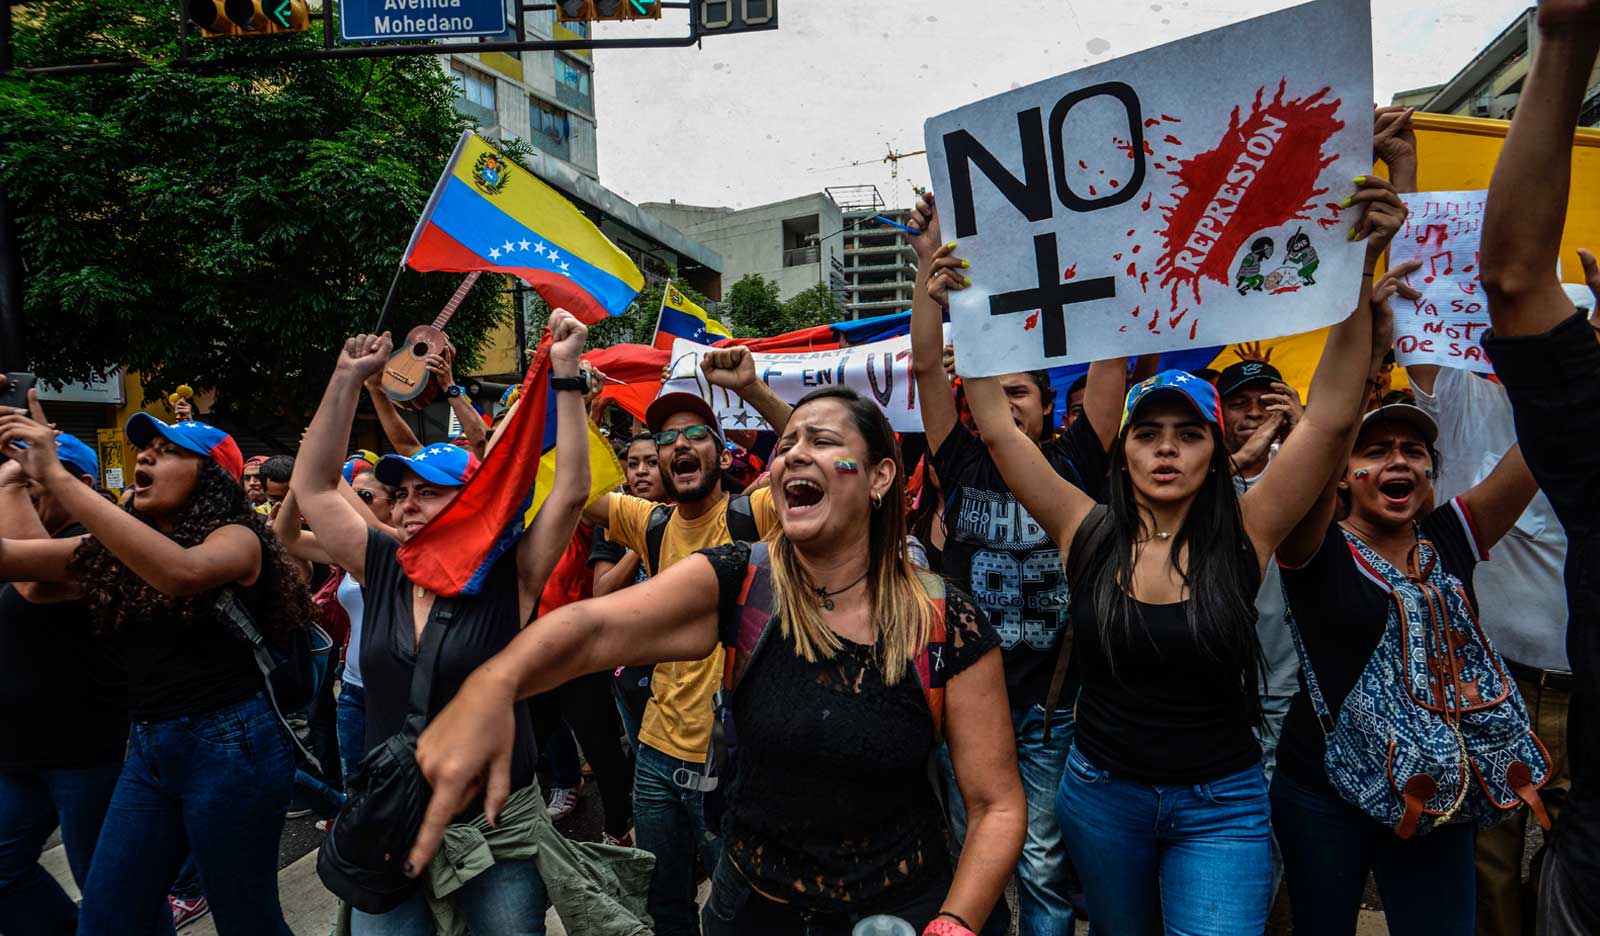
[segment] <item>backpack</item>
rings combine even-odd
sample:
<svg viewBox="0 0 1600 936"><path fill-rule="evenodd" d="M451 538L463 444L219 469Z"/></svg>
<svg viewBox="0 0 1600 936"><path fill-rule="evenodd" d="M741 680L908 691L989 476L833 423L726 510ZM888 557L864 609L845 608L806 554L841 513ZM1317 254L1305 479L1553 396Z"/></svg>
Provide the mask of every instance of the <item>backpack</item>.
<svg viewBox="0 0 1600 936"><path fill-rule="evenodd" d="M1492 826L1525 802L1547 832L1551 825L1538 792L1551 775L1548 753L1531 729L1524 701L1504 662L1483 631L1460 580L1445 571L1433 544L1420 536L1403 573L1351 532L1343 531L1354 559L1383 584L1392 599L1381 639L1335 719L1321 691L1290 606L1286 619L1295 640L1307 691L1326 738L1325 763L1332 786L1343 797L1404 839L1453 821L1474 822L1479 829Z"/></svg>
<svg viewBox="0 0 1600 936"><path fill-rule="evenodd" d="M723 683L713 698L712 734L703 775L695 787L703 792L703 807L708 829L720 830L726 809L726 796L733 783L737 761L738 736L732 705L733 697L754 658L767 644L770 636L778 631L768 543L753 542L736 612L738 623L736 642L727 648ZM945 583L941 577L917 570L918 580L934 604L934 619L928 642L915 661L915 669L934 725L936 738L942 743L945 672L944 645L946 641L945 612Z"/></svg>
<svg viewBox="0 0 1600 936"><path fill-rule="evenodd" d="M725 519L731 541L753 543L762 538L755 519L750 496L741 494L730 497L725 508ZM648 517L645 531L647 572L653 576L659 573L661 549L667 526L675 512L677 506L664 504L654 507Z"/></svg>

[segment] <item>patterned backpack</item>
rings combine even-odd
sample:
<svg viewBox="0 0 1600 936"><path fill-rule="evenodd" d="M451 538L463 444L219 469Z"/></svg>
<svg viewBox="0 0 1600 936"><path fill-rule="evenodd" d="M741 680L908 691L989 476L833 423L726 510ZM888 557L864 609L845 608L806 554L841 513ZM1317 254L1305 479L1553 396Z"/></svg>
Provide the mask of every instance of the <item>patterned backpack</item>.
<svg viewBox="0 0 1600 936"><path fill-rule="evenodd" d="M1403 573L1355 535L1342 531L1361 571L1388 591L1392 599L1380 641L1334 720L1318 684L1291 609L1286 618L1294 636L1309 696L1327 740L1325 762L1331 784L1340 795L1404 839L1458 819L1488 828L1525 802L1546 830L1551 826L1538 791L1549 779L1549 755L1531 730L1526 706L1501 657L1482 630L1460 580L1445 571L1433 544L1420 536Z"/></svg>
<svg viewBox="0 0 1600 936"><path fill-rule="evenodd" d="M738 740L732 705L733 696L754 657L767 645L770 636L781 631L773 614L776 605L771 576L769 545L764 542L751 543L747 569L739 596L737 642L727 649L723 684L714 696L712 734L703 777L694 787L704 792L703 808L708 828L719 834L726 796L734 781ZM918 579L934 606L933 624L927 644L914 664L933 721L936 737L942 740L943 696L947 676L944 657L946 637L944 579L918 570Z"/></svg>

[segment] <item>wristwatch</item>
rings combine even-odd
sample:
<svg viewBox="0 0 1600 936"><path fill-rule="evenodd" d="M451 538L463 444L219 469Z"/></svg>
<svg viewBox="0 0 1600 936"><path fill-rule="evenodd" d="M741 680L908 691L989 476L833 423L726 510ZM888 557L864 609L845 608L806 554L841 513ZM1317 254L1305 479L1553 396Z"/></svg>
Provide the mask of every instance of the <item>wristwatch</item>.
<svg viewBox="0 0 1600 936"><path fill-rule="evenodd" d="M453 384L444 391L448 397L453 398L462 396L464 391L462 386L457 384Z"/></svg>
<svg viewBox="0 0 1600 936"><path fill-rule="evenodd" d="M574 391L582 393L587 393L589 389L589 382L586 377L581 375L568 377L550 377L550 385L553 390L560 391Z"/></svg>

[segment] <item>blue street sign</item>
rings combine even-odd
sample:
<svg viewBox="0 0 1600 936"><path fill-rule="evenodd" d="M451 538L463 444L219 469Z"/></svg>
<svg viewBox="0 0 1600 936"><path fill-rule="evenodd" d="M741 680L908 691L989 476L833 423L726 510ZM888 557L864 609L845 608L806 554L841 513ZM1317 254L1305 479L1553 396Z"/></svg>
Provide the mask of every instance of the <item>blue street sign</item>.
<svg viewBox="0 0 1600 936"><path fill-rule="evenodd" d="M507 30L504 0L340 0L340 30L342 40L348 42L369 42L499 35Z"/></svg>

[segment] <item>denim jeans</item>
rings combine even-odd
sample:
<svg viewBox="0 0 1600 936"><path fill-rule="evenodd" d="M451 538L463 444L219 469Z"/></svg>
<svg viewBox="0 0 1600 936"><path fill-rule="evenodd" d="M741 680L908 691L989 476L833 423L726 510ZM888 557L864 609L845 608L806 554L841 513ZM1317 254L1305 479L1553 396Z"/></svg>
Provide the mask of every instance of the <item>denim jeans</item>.
<svg viewBox="0 0 1600 936"><path fill-rule="evenodd" d="M1052 936L1073 931L1074 913L1067 899L1070 863L1056 812L1056 792L1073 738L1075 723L1072 707L1060 707L1051 715L1051 734L1047 743L1044 738L1045 710L1039 703L1012 714L1019 768L1028 805L1028 829L1016 868L1018 905L1018 936ZM938 756L947 791L948 810L952 831L959 843L966 838L966 814L946 747L941 745Z"/></svg>
<svg viewBox="0 0 1600 936"><path fill-rule="evenodd" d="M890 901L871 908L833 913L817 913L798 910L792 905L770 900L755 890L730 858L723 857L712 874L710 895L702 912L705 936L851 936L855 925L864 917L881 914L896 917L911 924L913 932L921 932L936 916L949 892L952 879L948 873L939 875L904 893L895 894Z"/></svg>
<svg viewBox="0 0 1600 936"><path fill-rule="evenodd" d="M1090 763L1075 746L1070 750L1055 802L1070 853L1079 856L1078 871L1084 883L1093 933L1136 936L1165 932L1187 936L1233 936L1263 932L1269 908L1271 872L1268 787L1259 765L1206 784L1155 786L1121 779Z"/></svg>
<svg viewBox="0 0 1600 936"><path fill-rule="evenodd" d="M638 737L642 722L641 718L632 711L621 691L613 680L612 690L624 731L630 745L636 756L639 749L639 742Z"/></svg>
<svg viewBox="0 0 1600 936"><path fill-rule="evenodd" d="M347 784L355 767L367 753L365 745L365 698L363 686L342 682L336 706L336 725L342 776Z"/></svg>
<svg viewBox="0 0 1600 936"><path fill-rule="evenodd" d="M545 886L532 860L498 862L465 884L448 899L471 933L495 936L543 936L548 903ZM351 936L434 936L434 920L423 891L419 890L406 901L386 914L374 915L352 909Z"/></svg>
<svg viewBox="0 0 1600 936"><path fill-rule="evenodd" d="M80 891L85 886L95 846L120 770L120 764L83 768L0 769L0 932L10 936L58 936L75 932L78 920L78 906L39 864L40 852L58 824L69 866Z"/></svg>
<svg viewBox="0 0 1600 936"><path fill-rule="evenodd" d="M1373 873L1390 933L1473 933L1475 925L1474 827L1468 823L1451 823L1405 841L1330 790L1317 790L1280 772L1272 781L1271 792L1273 822L1282 850L1296 936L1350 936L1355 933L1366 876Z"/></svg>
<svg viewBox="0 0 1600 936"><path fill-rule="evenodd" d="M206 713L132 726L129 754L121 772L96 849L81 914L79 933L85 936L158 932L129 923L158 907L171 930L164 899L187 854L192 852L219 933L290 936L278 902L277 853L295 774L290 743L263 696Z"/></svg>
<svg viewBox="0 0 1600 936"><path fill-rule="evenodd" d="M721 843L706 826L702 805L702 793L682 786L677 780L701 776L703 764L681 761L641 742L635 764L634 806L636 846L656 856L656 865L646 904L655 924L657 936L693 936L700 933L696 903L695 856L698 849L706 869L715 869L721 856Z"/></svg>

